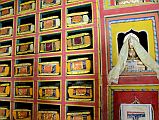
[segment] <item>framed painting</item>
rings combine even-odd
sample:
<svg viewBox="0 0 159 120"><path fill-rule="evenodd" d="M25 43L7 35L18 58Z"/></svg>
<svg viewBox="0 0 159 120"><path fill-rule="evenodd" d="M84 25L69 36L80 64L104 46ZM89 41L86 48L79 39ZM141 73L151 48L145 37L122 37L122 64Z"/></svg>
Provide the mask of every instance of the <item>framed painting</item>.
<svg viewBox="0 0 159 120"><path fill-rule="evenodd" d="M153 108L151 104L121 104L120 109L120 120L154 120Z"/></svg>
<svg viewBox="0 0 159 120"><path fill-rule="evenodd" d="M159 105L159 86L157 85L147 85L149 86L141 85L133 85L129 86L125 85L110 85L112 86L108 86L108 120L157 120L159 119L159 113L158 115ZM142 113L138 116L143 116L143 117L137 119L135 118L129 118L133 116L135 117L136 115L137 117L140 112ZM135 99L136 101L136 97L138 99L139 103L135 103L137 104L137 108L134 102ZM153 112L152 110L153 107ZM154 115L154 119L153 117ZM145 118L146 116L146 119Z"/></svg>

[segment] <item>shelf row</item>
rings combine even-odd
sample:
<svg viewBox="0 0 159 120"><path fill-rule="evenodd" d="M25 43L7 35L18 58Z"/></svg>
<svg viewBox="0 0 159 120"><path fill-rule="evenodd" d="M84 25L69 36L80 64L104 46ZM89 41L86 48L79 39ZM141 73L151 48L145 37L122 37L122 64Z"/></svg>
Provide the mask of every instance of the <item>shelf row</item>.
<svg viewBox="0 0 159 120"><path fill-rule="evenodd" d="M0 108L0 113L2 118L6 119L10 119L11 115L9 114L13 114L12 119L15 120L19 119L23 119L32 120L30 119L36 118L34 114L34 111L37 110L37 116L38 120L60 120L61 114L63 114L61 108L61 106L59 105L39 103L37 104L37 108L34 107L34 103L30 103L16 102L12 103L14 104L14 110L12 111L10 107L11 105L10 101L1 101ZM89 120L94 119L94 106L79 106L73 105L75 106L70 105L66 105L65 109L66 113L66 118L64 118L68 120L77 119L82 119Z"/></svg>
<svg viewBox="0 0 159 120"><path fill-rule="evenodd" d="M14 91L14 98L26 100L32 100L36 97L35 94L39 94L37 96L37 100L44 100L53 101L61 101L62 98L61 97L63 91L62 90L61 81L59 80L51 80L53 81L42 80L38 81L37 85L37 89L33 81L29 80L26 81L20 81L14 82L14 90L11 88L13 88L12 84L11 82L3 81L0 82L0 98L9 98L11 97L11 93ZM67 80L66 83L66 99L67 101L82 102L94 101L94 95L95 91L94 80L90 79L91 80ZM64 91L64 88L63 89Z"/></svg>
<svg viewBox="0 0 159 120"><path fill-rule="evenodd" d="M18 2L18 6L17 10L18 12L16 13L23 14L31 12L34 12L36 10L36 6L39 5L40 5L40 9L50 8L59 7L59 8L63 6L60 6L63 4L61 3L65 1L59 0L40 0L36 2L36 0L19 0L15 2ZM3 16L13 15L14 13L15 6L14 6L15 4L13 0L10 1L6 2L5 2L1 4L0 5L0 16L5 17ZM87 0L68 0L64 2L69 3L75 3L80 2L80 3L85 1ZM41 4L35 4L39 2Z"/></svg>
<svg viewBox="0 0 159 120"><path fill-rule="evenodd" d="M60 0L40 0L36 2L36 0L17 0L18 7L16 12L19 14L25 14L31 12L35 12L35 10L40 8L41 10L46 9L57 8L61 8L63 3L61 2L66 2L65 4L66 6L70 4L70 3L74 3L71 5L74 6L74 4L82 4L86 1L90 1L88 0L68 0L64 1ZM158 0L134 0L116 0L108 1L110 0L105 0L103 5L106 9L113 8L127 7L139 5L149 4L158 3ZM0 5L0 16L4 16L13 15L15 7L14 6L15 4L13 0L7 2L5 2ZM92 2L97 2L94 0L92 0ZM40 2L39 3L39 4L36 3ZM37 6L39 7L36 7Z"/></svg>
<svg viewBox="0 0 159 120"><path fill-rule="evenodd" d="M28 36L23 38L19 38L15 40L16 42L16 55L20 55L33 54L35 53L35 49L39 49L39 53L45 53L58 52L62 51L62 43L66 41L63 41L62 38L62 34L60 33L51 33L53 34L48 34L40 35L38 41L39 39L39 45L35 44L36 42L36 37L32 36L28 37ZM76 50L92 49L94 48L93 42L94 44L93 28L86 28L84 29L77 30L71 31L67 31L66 44L68 52L69 51ZM8 38L9 39L1 40L0 43L0 56L11 56L13 51L15 51L11 48L13 48L13 40Z"/></svg>
<svg viewBox="0 0 159 120"><path fill-rule="evenodd" d="M34 14L29 15L25 16L22 16L17 18L17 21L14 21L13 18L2 20L1 19L0 26L0 38L5 37L11 37L13 34L13 31L17 31L14 34L17 33L18 36L28 34L38 32L36 31L42 32L56 30L60 30L65 26L62 26L62 16L63 16L60 9L57 9L53 11L48 11L40 14L36 14L39 15L40 19L39 21L36 21L37 17L39 17ZM69 28L74 27L83 27L83 25L87 25L93 23L92 17L92 4L85 4L87 5L80 6L80 8L77 6L73 8L68 9L68 13L66 19L67 24L65 25ZM16 22L17 26L17 28L15 28L15 26L14 22ZM39 30L35 29L38 28L35 26L39 26ZM38 25L35 24L38 22ZM75 11L77 12L74 12Z"/></svg>
<svg viewBox="0 0 159 120"><path fill-rule="evenodd" d="M11 60L8 60L0 61L0 76L3 77L11 77L11 71L14 69L14 76L16 77L20 77L33 76L35 66L36 67L38 67L38 75L41 76L56 76L61 75L61 71L62 66L60 65L64 64L61 60L61 56L55 56L53 57L43 57L38 59L38 64L34 64L34 59L22 59L20 58L16 60L15 61L14 67L13 69L11 65ZM67 75L75 75L94 74L94 67L92 67L94 63L94 58L93 54L83 54L85 55L81 55L67 56Z"/></svg>
<svg viewBox="0 0 159 120"><path fill-rule="evenodd" d="M66 15L63 13L61 8L58 9L49 10L42 12L38 13L40 14L35 13L27 14L28 15L24 14L23 16L17 16L18 18L18 25L19 27L24 26L27 24L32 24L33 27L35 24L35 14L39 15L40 19L39 23L40 25L40 29L43 30L51 29L56 28L60 28L61 26L62 16ZM88 4L84 4L79 7L80 6L75 6L67 8L66 18L67 20L67 27L70 27L75 26L81 24L87 24L92 22L93 12L93 3L86 3ZM7 11L6 15L1 10L1 18L4 18L5 20L10 18L13 16L11 12L10 14L11 9L10 11L11 8L8 8L8 13ZM5 16L9 16L5 19L4 17Z"/></svg>

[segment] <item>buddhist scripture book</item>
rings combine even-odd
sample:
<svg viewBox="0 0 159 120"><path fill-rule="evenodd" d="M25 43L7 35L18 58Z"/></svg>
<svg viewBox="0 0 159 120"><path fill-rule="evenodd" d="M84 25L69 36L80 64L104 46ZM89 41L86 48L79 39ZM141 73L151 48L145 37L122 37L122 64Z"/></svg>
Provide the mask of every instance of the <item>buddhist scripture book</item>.
<svg viewBox="0 0 159 120"><path fill-rule="evenodd" d="M39 72L39 75L59 75L60 73L60 68L59 61L56 61L52 62L45 62L39 63L38 68Z"/></svg>
<svg viewBox="0 0 159 120"><path fill-rule="evenodd" d="M54 39L52 40L47 40L40 43L40 52L50 52L57 51L61 49L61 43L59 39Z"/></svg>
<svg viewBox="0 0 159 120"><path fill-rule="evenodd" d="M16 46L17 54L25 54L34 52L34 46L33 42L26 42L28 43L24 43L18 44Z"/></svg>
<svg viewBox="0 0 159 120"><path fill-rule="evenodd" d="M44 87L39 87L39 98L42 99L59 99L60 97L60 91L58 87L54 86L42 86Z"/></svg>
<svg viewBox="0 0 159 120"><path fill-rule="evenodd" d="M91 37L89 33L82 33L73 35L67 37L67 48L71 50L72 49L86 48L87 47L91 45Z"/></svg>
<svg viewBox="0 0 159 120"><path fill-rule="evenodd" d="M0 56L7 56L11 55L12 50L12 46L11 45L8 45L4 46L0 46Z"/></svg>
<svg viewBox="0 0 159 120"><path fill-rule="evenodd" d="M91 70L91 60L90 60L87 58L80 58L76 59L72 59L67 61L67 74L80 74L89 73Z"/></svg>
<svg viewBox="0 0 159 120"><path fill-rule="evenodd" d="M92 87L91 86L87 86L81 85L83 86L72 86L68 87L69 100L75 101L80 100L80 101L85 100L83 101L88 100L90 101L91 100L93 95L92 92Z"/></svg>
<svg viewBox="0 0 159 120"><path fill-rule="evenodd" d="M3 7L5 8L1 8L0 11L0 17L5 17L6 16L13 15L13 7Z"/></svg>
<svg viewBox="0 0 159 120"><path fill-rule="evenodd" d="M48 110L49 111L44 110L46 111L38 111L38 120L60 120L59 115L60 114L56 111L52 111Z"/></svg>
<svg viewBox="0 0 159 120"><path fill-rule="evenodd" d="M19 25L18 28L18 34L32 33L33 33L35 29L33 24L32 23L28 23L28 24Z"/></svg>
<svg viewBox="0 0 159 120"><path fill-rule="evenodd" d="M16 92L15 97L32 97L33 95L33 88L30 86L16 86L16 91L15 89Z"/></svg>
<svg viewBox="0 0 159 120"><path fill-rule="evenodd" d="M60 22L59 16L50 16L52 17L42 18L40 21L40 28L43 32L43 30L47 30L59 28L61 23Z"/></svg>
<svg viewBox="0 0 159 120"><path fill-rule="evenodd" d="M16 64L14 67L15 67L15 76L18 76L16 77L21 76L28 76L32 75L32 73L33 69L32 64L28 63L24 63L20 64Z"/></svg>
<svg viewBox="0 0 159 120"><path fill-rule="evenodd" d="M27 109L14 109L13 112L13 116L15 120L32 120L31 117L31 110Z"/></svg>
<svg viewBox="0 0 159 120"><path fill-rule="evenodd" d="M8 37L12 35L12 27L9 26L7 27L0 28L0 37Z"/></svg>
<svg viewBox="0 0 159 120"><path fill-rule="evenodd" d="M35 10L35 1L29 1L27 2L21 3L20 6L20 12L22 13L23 12L27 12Z"/></svg>
<svg viewBox="0 0 159 120"><path fill-rule="evenodd" d="M90 22L89 15L88 17L88 12L78 12L76 13L72 13L67 15L67 26L69 27L73 26L86 24Z"/></svg>
<svg viewBox="0 0 159 120"><path fill-rule="evenodd" d="M10 95L10 84L8 83L3 83L5 84L0 84L0 97L6 97Z"/></svg>
<svg viewBox="0 0 159 120"><path fill-rule="evenodd" d="M55 6L56 5L60 5L61 4L61 0L42 0L42 8Z"/></svg>
<svg viewBox="0 0 159 120"><path fill-rule="evenodd" d="M11 73L8 72L10 72L10 68L8 64L0 64L0 76L3 77L7 76Z"/></svg>
<svg viewBox="0 0 159 120"><path fill-rule="evenodd" d="M7 120L9 118L10 114L10 110L8 108L4 107L0 107L0 119L3 120Z"/></svg>
<svg viewBox="0 0 159 120"><path fill-rule="evenodd" d="M90 112L71 112L67 113L67 120L92 120L91 117Z"/></svg>

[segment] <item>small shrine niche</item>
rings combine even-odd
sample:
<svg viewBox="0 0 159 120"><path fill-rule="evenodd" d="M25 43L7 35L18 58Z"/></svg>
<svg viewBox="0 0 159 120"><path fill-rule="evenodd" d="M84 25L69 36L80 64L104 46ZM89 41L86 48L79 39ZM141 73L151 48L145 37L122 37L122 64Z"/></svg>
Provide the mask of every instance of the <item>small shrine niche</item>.
<svg viewBox="0 0 159 120"><path fill-rule="evenodd" d="M128 42L128 55L126 63L125 70L123 71L128 72L139 72L152 71L147 67L146 67L140 59L135 50L131 42L129 40ZM125 33L119 33L117 38L118 44L118 51L120 54L120 51L124 43L124 40L125 36L126 36L131 33L135 34L138 37L139 41L139 42L144 49L148 52L148 42L147 33L144 31L137 32L133 30L131 30Z"/></svg>
<svg viewBox="0 0 159 120"><path fill-rule="evenodd" d="M134 30L131 29L131 30L125 33L120 33L117 35L118 47L118 52L119 54L122 47L124 39L124 37L130 33L132 33L136 35L139 39L140 43L148 53L148 37L146 31L142 31L138 32Z"/></svg>

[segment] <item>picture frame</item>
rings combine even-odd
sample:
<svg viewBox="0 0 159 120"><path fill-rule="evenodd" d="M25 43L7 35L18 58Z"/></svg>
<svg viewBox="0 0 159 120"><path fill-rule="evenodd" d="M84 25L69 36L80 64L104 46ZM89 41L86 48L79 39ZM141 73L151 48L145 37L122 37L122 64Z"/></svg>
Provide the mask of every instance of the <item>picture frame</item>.
<svg viewBox="0 0 159 120"><path fill-rule="evenodd" d="M120 120L131 120L129 119L136 120L154 120L154 116L153 109L151 104L121 104L120 107Z"/></svg>
<svg viewBox="0 0 159 120"><path fill-rule="evenodd" d="M132 104L134 102L134 98L138 98L138 100L144 102L144 104L151 104L153 107L154 115L154 119L156 119L155 116L157 116L158 112L158 108L157 105L159 101L159 89L158 85L151 85L147 86L143 85L130 85L132 86L126 85L110 85L112 86L108 86L108 111L109 117L108 115L108 120L120 119L120 105L123 104ZM145 99L146 96L149 96L149 99ZM130 96L126 98L125 98L126 96ZM124 97L119 97L122 96ZM118 99L117 97L118 95Z"/></svg>
<svg viewBox="0 0 159 120"><path fill-rule="evenodd" d="M157 13L150 13L146 15L142 14L141 14L129 16L120 16L108 18L105 18L106 25L108 26L106 29L107 32L105 33L107 34L106 39L109 39L109 41L107 41L108 47L108 51L109 51L108 55L108 59L109 63L108 65L109 69L111 69L117 64L118 58L118 57L123 41L120 41L119 36L121 34L127 34L130 32L136 32L145 36L144 42L147 42L147 44L145 44L144 49L147 50L147 51L154 60L158 62L159 61L158 54L159 53L154 50L158 48L157 33L156 28L158 31L158 27L156 27L157 23L157 22L155 19L159 18L158 17ZM144 70L144 73L152 72L151 70L147 69L148 70ZM140 38L139 37L140 42L141 45L143 45L143 41L140 40ZM144 24L147 24L147 27L144 27ZM140 72L134 72L135 74ZM125 73L129 73L131 72L127 72ZM148 40L151 39L151 41ZM130 73L133 74L133 72ZM138 37L140 36L136 36ZM121 29L118 29L119 28Z"/></svg>

